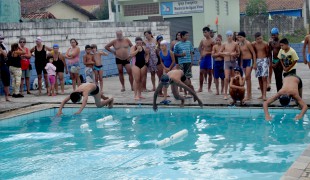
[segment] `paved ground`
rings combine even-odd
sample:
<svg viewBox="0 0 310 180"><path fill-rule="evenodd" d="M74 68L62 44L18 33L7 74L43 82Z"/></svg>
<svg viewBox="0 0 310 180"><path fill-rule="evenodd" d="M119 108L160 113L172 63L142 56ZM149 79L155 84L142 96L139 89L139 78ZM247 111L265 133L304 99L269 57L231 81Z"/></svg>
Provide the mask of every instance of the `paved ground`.
<svg viewBox="0 0 310 180"><path fill-rule="evenodd" d="M104 91L105 95L109 96L113 96L115 99L115 104L122 105L152 105L152 100L153 92L146 93L142 94L147 98L138 102L134 101L134 97L129 85L128 76L126 76L126 91L121 93L120 88L121 88L118 77L119 76L104 78ZM34 105L41 103L48 104L59 104L65 96L69 94L72 90L70 85L65 87L65 95L58 95L54 97L50 97L45 95L37 96L37 91L32 91L33 95L27 95L23 98L11 98L12 102L5 102L3 97L0 98L0 113L11 110L17 109L23 107ZM208 93L206 84L204 84L204 92L198 94L198 95L206 106L227 106L230 100L223 100L223 95L216 95L213 93ZM307 104L310 105L310 71L306 65L299 63L297 66L297 74L302 78L304 87L303 96ZM252 77L252 83L253 99L247 102L247 106L258 107L262 106L263 101L256 99L260 96L260 92L258 89L258 81L255 77L253 70ZM198 89L199 85L199 70L198 66L193 66L193 77L192 82L196 90ZM266 95L269 97L275 94L276 90L274 79L272 82L272 90ZM197 103L194 103L192 99L185 100L187 105L197 105ZM170 105L179 105L180 101L175 101L171 96L170 100L172 101ZM148 82L147 86L149 90L151 87L150 74L148 74ZM94 99L90 98L89 101L90 104L94 103ZM212 83L212 89L215 93L215 87ZM160 102L162 98L158 98L158 102Z"/></svg>

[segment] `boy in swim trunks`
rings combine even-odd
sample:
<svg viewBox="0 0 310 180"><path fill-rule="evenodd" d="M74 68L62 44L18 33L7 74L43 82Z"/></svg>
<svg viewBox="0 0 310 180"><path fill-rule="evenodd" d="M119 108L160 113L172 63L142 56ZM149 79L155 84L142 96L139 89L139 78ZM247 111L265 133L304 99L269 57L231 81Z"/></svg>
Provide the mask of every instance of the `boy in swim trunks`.
<svg viewBox="0 0 310 180"><path fill-rule="evenodd" d="M257 32L255 35L255 40L252 44L254 49L257 56L257 64L256 77L257 77L259 81L259 85L262 95L259 99L263 99L265 101L267 100L266 96L267 88L267 81L269 73L269 60L268 58L269 48L268 44L264 41L263 42L263 38L260 32Z"/></svg>
<svg viewBox="0 0 310 180"><path fill-rule="evenodd" d="M284 106L288 106L291 100L291 98L295 99L296 103L300 106L302 110L301 110L300 114L296 115L295 120L297 120L301 119L306 112L308 108L307 104L302 100L302 87L303 89L302 80L297 75L293 74L288 74L283 80L283 85L281 89L277 92L278 93L266 101L264 103L263 108L264 106L265 119L269 121L270 120L272 119L268 111L268 106L272 103L278 99L279 99L281 105Z"/></svg>
<svg viewBox="0 0 310 180"><path fill-rule="evenodd" d="M100 89L102 93L103 91L103 69L102 60L101 56L107 56L108 54L102 51L98 51L97 49L97 45L96 44L92 44L91 46L93 54L94 54L95 65L94 66L95 78L95 82L96 86L98 83L98 79L100 83Z"/></svg>
<svg viewBox="0 0 310 180"><path fill-rule="evenodd" d="M94 73L93 68L95 63L94 56L95 55L91 54L92 49L90 45L86 45L85 47L85 51L86 53L83 57L83 62L86 67L85 68L85 72L86 82L89 83L93 83L94 81Z"/></svg>
<svg viewBox="0 0 310 180"><path fill-rule="evenodd" d="M245 32L242 31L238 33L238 37L240 49L241 57L241 64L245 73L246 84L247 90L245 101L253 99L252 98L252 88L251 75L252 69L253 67L256 71L256 54L252 45L246 38L246 36Z"/></svg>
<svg viewBox="0 0 310 180"><path fill-rule="evenodd" d="M171 85L171 89L174 96L176 100L181 100L181 105L179 106L183 107L184 105L185 98L179 95L178 87L180 87L189 92L194 98L194 102L197 100L199 104L200 107L203 107L203 104L201 100L200 100L195 92L193 87L189 81L189 80L184 74L182 70L172 70L165 74L161 77L160 82L154 94L153 103L153 110L156 111L158 109L156 101L159 93L163 87L168 88L170 84Z"/></svg>
<svg viewBox="0 0 310 180"><path fill-rule="evenodd" d="M231 31L227 31L226 34L227 38L227 42L222 45L224 46L222 46L219 54L223 56L224 58L224 69L225 73L224 90L224 100L226 100L228 99L227 90L228 92L229 79L230 77L234 77L234 72L233 70L236 66L237 68L237 62L236 60L240 53L239 47L237 43L233 41L233 32Z"/></svg>
<svg viewBox="0 0 310 180"><path fill-rule="evenodd" d="M280 42L281 49L279 52L278 57L282 66L284 71L283 76L284 77L285 77L290 74L295 74L296 76L296 64L299 59L299 58L295 50L289 46L289 43L287 39L285 38L283 39L281 39Z"/></svg>
<svg viewBox="0 0 310 180"><path fill-rule="evenodd" d="M231 102L231 105L233 105L238 101L240 101L240 105L244 105L245 87L244 89L245 79L243 77L243 72L241 68L240 67L236 67L235 69L234 67L234 74L235 76L231 78L230 83L230 87L229 91L230 95L233 100L233 102Z"/></svg>
<svg viewBox="0 0 310 180"><path fill-rule="evenodd" d="M57 115L58 116L63 115L62 110L65 104L70 100L74 103L80 102L83 96L83 100L80 109L74 114L80 114L84 108L87 104L87 101L89 96L93 96L95 101L96 106L99 108L107 105L109 107L107 108L112 108L114 99L112 98L105 97L102 92L100 92L99 88L96 84L92 83L85 83L81 85L73 92L63 100L59 108Z"/></svg>
<svg viewBox="0 0 310 180"><path fill-rule="evenodd" d="M225 93L224 92L224 77L225 79L224 70L224 60L223 56L219 53L221 48L222 44L221 45L222 39L219 37L217 37L216 40L216 44L213 46L212 51L212 55L214 59L214 79L216 87L216 95L219 95L219 77L221 80L221 94Z"/></svg>
<svg viewBox="0 0 310 180"><path fill-rule="evenodd" d="M304 64L308 64L309 70L310 68L310 35L307 35L304 40L303 50L303 54ZM308 50L306 54L306 48L308 45Z"/></svg>
<svg viewBox="0 0 310 180"><path fill-rule="evenodd" d="M208 92L212 92L211 89L212 80L213 66L213 60L211 55L212 53L212 48L214 44L214 42L210 35L210 31L209 27L204 27L203 30L203 34L205 38L202 40L201 41L198 50L199 48L201 58L200 59L198 63L200 66L200 76L199 78L200 82L200 86L198 90L198 92L202 92L204 77L207 79L208 79Z"/></svg>

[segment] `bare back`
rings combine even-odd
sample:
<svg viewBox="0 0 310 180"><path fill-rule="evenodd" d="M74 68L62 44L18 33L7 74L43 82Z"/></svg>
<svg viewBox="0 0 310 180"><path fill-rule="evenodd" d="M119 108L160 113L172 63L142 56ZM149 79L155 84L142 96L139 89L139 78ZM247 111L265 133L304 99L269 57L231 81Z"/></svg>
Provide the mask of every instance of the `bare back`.
<svg viewBox="0 0 310 180"><path fill-rule="evenodd" d="M292 96L300 95L299 94L298 88L299 80L297 77L292 76L288 76L283 79L283 86L281 90L280 89L279 93L284 94L288 94Z"/></svg>

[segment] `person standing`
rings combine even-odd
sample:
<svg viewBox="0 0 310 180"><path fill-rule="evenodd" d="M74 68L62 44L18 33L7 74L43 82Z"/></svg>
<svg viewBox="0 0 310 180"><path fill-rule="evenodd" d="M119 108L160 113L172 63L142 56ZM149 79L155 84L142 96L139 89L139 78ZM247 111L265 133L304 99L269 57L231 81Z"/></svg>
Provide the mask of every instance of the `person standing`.
<svg viewBox="0 0 310 180"><path fill-rule="evenodd" d="M221 80L221 94L225 93L224 92L224 81L225 77L224 72L224 59L222 55L220 55L220 51L222 46L222 39L219 37L217 37L216 40L216 44L213 46L212 51L212 56L214 60L214 79L216 87L216 95L219 95L219 77Z"/></svg>
<svg viewBox="0 0 310 180"><path fill-rule="evenodd" d="M10 79L10 75L9 68L8 68L6 59L7 57L7 52L6 48L3 43L4 38L1 34L0 36L0 74L2 83L4 87L5 99L6 101L10 101L9 98L9 93Z"/></svg>
<svg viewBox="0 0 310 180"><path fill-rule="evenodd" d="M95 80L95 84L98 85L98 80L99 82L100 86L100 90L103 94L103 69L102 60L102 56L107 56L108 54L102 51L98 51L98 49L96 44L92 44L91 46L93 55L94 57L95 64L94 65Z"/></svg>
<svg viewBox="0 0 310 180"><path fill-rule="evenodd" d="M59 51L59 46L58 44L54 44L53 47L53 53L50 55L52 56L54 61L53 60L53 65L56 66L56 73L55 80L56 78L55 87L56 94L58 94L58 86L57 79L59 79L61 89L61 93L59 94L64 94L64 71L67 75L68 73L68 68L66 64L65 58L64 57Z"/></svg>
<svg viewBox="0 0 310 180"><path fill-rule="evenodd" d="M134 80L134 99L137 100L144 99L143 95L142 97L143 82L145 82L145 80L147 72L147 67L146 65L149 61L149 50L143 43L143 41L141 37L136 37L135 40L136 45L131 47L130 56L133 58L132 63L132 68Z"/></svg>
<svg viewBox="0 0 310 180"><path fill-rule="evenodd" d="M95 65L94 55L90 52L92 52L92 49L90 45L86 45L85 48L85 53L83 57L83 63L85 66L85 78L87 83L94 83L95 81L94 75L95 77L94 70L94 63ZM97 80L96 85L98 82Z"/></svg>
<svg viewBox="0 0 310 180"><path fill-rule="evenodd" d="M278 57L279 52L281 48L279 40L279 31L277 28L273 28L271 31L271 41L269 41L269 53L272 65L272 68L275 76L275 80L276 84L277 92L282 88L282 80L283 68ZM271 83L271 80L270 81Z"/></svg>
<svg viewBox="0 0 310 180"><path fill-rule="evenodd" d="M144 34L145 38L146 38L144 42L146 46L146 48L148 48L150 52L150 57L148 65L148 70L151 74L152 90L153 91L155 91L156 86L155 79L155 72L156 74L158 70L157 67L159 60L157 56L156 49L156 45L157 43L152 34L151 31L145 31ZM158 37L157 38L158 40Z"/></svg>
<svg viewBox="0 0 310 180"><path fill-rule="evenodd" d="M76 82L79 87L81 85L81 81L79 76L80 68L79 62L80 60L80 48L78 47L78 43L76 39L72 38L74 39L70 39L70 42L71 46L67 51L65 55L65 58L68 59L68 69L70 73L70 78L71 76L73 89L75 92L76 86Z"/></svg>
<svg viewBox="0 0 310 180"><path fill-rule="evenodd" d="M252 98L252 89L251 76L252 68L256 70L256 54L252 45L246 38L246 36L245 32L242 31L238 33L238 37L241 55L241 63L244 73L245 71L246 86L246 90L247 92L244 101L251 100Z"/></svg>
<svg viewBox="0 0 310 180"><path fill-rule="evenodd" d="M175 45L174 54L178 57L179 65L180 68L183 72L185 76L188 80L189 84L191 85L192 71L192 67L193 55L194 51L192 43L189 40L188 42L189 37L189 33L186 31L182 31L181 34L181 41L179 42ZM185 94L187 95L187 93L185 90Z"/></svg>
<svg viewBox="0 0 310 180"><path fill-rule="evenodd" d="M269 73L269 58L268 60L269 54L269 47L267 43L268 42L263 41L263 38L260 32L257 32L255 35L255 42L252 43L254 49L257 56L257 64L256 77L257 77L259 81L259 85L262 95L259 99L263 99L265 101L267 100L266 91L267 93L267 88L268 82L267 84Z"/></svg>
<svg viewBox="0 0 310 180"><path fill-rule="evenodd" d="M306 35L308 36L305 36L303 48L303 58L304 64L308 64L309 70L310 68L310 35ZM307 45L308 47L307 51L306 52Z"/></svg>
<svg viewBox="0 0 310 180"><path fill-rule="evenodd" d="M43 73L45 84L48 91L48 80L47 73L45 69L45 67L47 63L47 51L51 51L52 49L42 44L42 40L43 41L41 37L37 37L36 42L36 46L34 47L30 50L31 54L34 53L35 59L35 68L37 73L38 79L38 88L39 92L38 95L41 95L42 85L42 73Z"/></svg>
<svg viewBox="0 0 310 180"><path fill-rule="evenodd" d="M224 87L224 100L226 100L228 99L228 95L227 94L229 82L229 78L234 77L234 68L236 68L238 66L237 61L237 56L238 58L240 54L240 50L237 42L233 41L233 33L232 31L228 31L226 32L227 42L222 45L219 55L222 55L224 58L224 70L225 74Z"/></svg>
<svg viewBox="0 0 310 180"><path fill-rule="evenodd" d="M54 60L53 57L48 57L48 61L49 61L45 67L46 70L48 74L49 83L48 96L56 96L55 91L55 85L56 77L55 79L56 73L56 66L53 65Z"/></svg>
<svg viewBox="0 0 310 180"><path fill-rule="evenodd" d="M284 71L283 76L284 77L285 77L290 74L296 75L296 64L299 59L299 58L296 52L293 48L289 46L289 43L287 39L285 38L284 38L280 40L281 51L280 49L278 56L278 57L282 66Z"/></svg>
<svg viewBox="0 0 310 180"><path fill-rule="evenodd" d="M16 43L15 43L11 45L11 50L8 54L8 60L10 64L9 70L13 80L12 81L13 94L12 97L17 98L25 97L21 94L20 93L20 87L22 71L21 68L21 55L25 55L26 53L24 49L19 47L20 46Z"/></svg>
<svg viewBox="0 0 310 180"><path fill-rule="evenodd" d="M105 49L110 52L114 54L116 59L116 63L118 68L119 75L119 79L122 85L121 92L124 92L125 90L124 77L123 68L125 68L127 73L128 74L131 87L131 90L133 90L133 79L132 72L130 64L131 57L130 56L128 49L133 46L132 42L127 38L126 39L123 35L123 33L121 30L117 30L119 31L116 31L116 37L118 38L113 40L105 46ZM111 49L112 45L114 48L114 50Z"/></svg>
<svg viewBox="0 0 310 180"><path fill-rule="evenodd" d="M177 32L176 35L175 40L172 41L170 45L170 49L173 53L174 52L175 44L177 44L180 40L181 42L181 37L180 33L182 32ZM178 57L174 55L175 57L176 68L179 69L178 64Z"/></svg>
<svg viewBox="0 0 310 180"><path fill-rule="evenodd" d="M211 89L212 80L213 66L212 52L212 48L214 44L214 42L210 35L210 30L208 27L204 27L202 30L205 38L201 40L199 47L200 55L200 59L198 64L200 65L200 75L199 79L200 85L198 92L202 92L203 90L203 86L204 78L208 79L208 92L212 92Z"/></svg>
<svg viewBox="0 0 310 180"><path fill-rule="evenodd" d="M19 47L23 49L26 53L25 55L21 55L21 65L22 73L20 89L20 92L23 96L24 85L24 81L26 81L27 94L31 94L30 89L30 82L31 70L32 68L30 62L31 55L30 51L26 46L25 48L26 40L25 38L20 38L19 41Z"/></svg>

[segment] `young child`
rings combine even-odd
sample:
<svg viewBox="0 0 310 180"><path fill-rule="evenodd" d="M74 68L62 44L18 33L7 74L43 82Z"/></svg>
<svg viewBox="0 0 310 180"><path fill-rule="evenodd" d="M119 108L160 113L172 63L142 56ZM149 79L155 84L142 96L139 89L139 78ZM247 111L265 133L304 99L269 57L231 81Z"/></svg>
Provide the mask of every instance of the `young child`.
<svg viewBox="0 0 310 180"><path fill-rule="evenodd" d="M281 64L283 68L284 74L283 72L283 77L285 77L290 74L292 74L296 75L296 64L299 59L299 58L295 50L289 46L289 43L287 39L285 38L280 40L280 44L281 48L278 54L278 58L280 59Z"/></svg>
<svg viewBox="0 0 310 180"><path fill-rule="evenodd" d="M231 105L234 105L238 100L240 101L240 105L244 105L245 88L244 86L245 82L245 78L243 76L243 72L241 68L240 67L236 67L235 69L234 67L234 77L231 77L230 86L229 92L231 97L233 100L233 102L231 102Z"/></svg>
<svg viewBox="0 0 310 180"><path fill-rule="evenodd" d="M89 83L93 83L94 81L94 73L93 68L95 63L94 56L95 55L91 54L92 49L90 45L86 45L85 47L85 51L86 53L83 57L83 62L86 67L85 68L85 74L86 82Z"/></svg>
<svg viewBox="0 0 310 180"><path fill-rule="evenodd" d="M56 96L55 91L54 93L55 88L55 84L56 78L55 79L56 73L56 67L52 64L54 60L53 61L53 57L48 57L49 61L46 65L45 68L48 74L48 77L50 85L48 89L48 96Z"/></svg>
<svg viewBox="0 0 310 180"><path fill-rule="evenodd" d="M221 80L221 94L225 93L224 92L224 80L225 76L224 71L224 58L221 54L220 56L220 50L222 46L221 41L222 43L222 39L219 35L216 39L216 44L213 46L212 51L212 55L214 59L214 79L216 87L216 95L219 95L219 77Z"/></svg>
<svg viewBox="0 0 310 180"><path fill-rule="evenodd" d="M98 79L100 83L100 91L103 92L103 68L101 56L107 56L108 54L102 51L98 51L97 49L97 45L96 44L92 44L91 46L94 57L95 63L94 68L95 76L95 80L96 86L98 83Z"/></svg>

